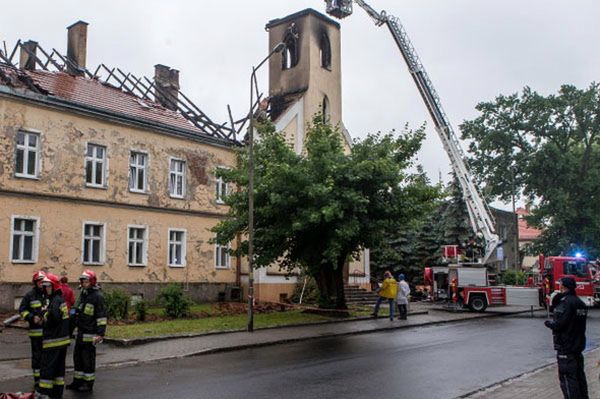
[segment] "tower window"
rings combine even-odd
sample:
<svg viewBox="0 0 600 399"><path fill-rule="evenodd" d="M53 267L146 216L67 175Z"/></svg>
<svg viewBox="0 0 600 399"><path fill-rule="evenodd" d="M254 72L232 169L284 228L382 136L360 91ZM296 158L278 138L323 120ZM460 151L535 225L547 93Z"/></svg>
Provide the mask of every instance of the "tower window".
<svg viewBox="0 0 600 399"><path fill-rule="evenodd" d="M298 40L299 36L296 30L295 25L293 22L287 30L283 40L282 41L286 44L286 48L282 54L282 70L285 70L293 68L298 64L299 58L299 45Z"/></svg>
<svg viewBox="0 0 600 399"><path fill-rule="evenodd" d="M331 70L331 47L329 39L326 33L321 34L319 51L320 61L320 67Z"/></svg>
<svg viewBox="0 0 600 399"><path fill-rule="evenodd" d="M330 106L329 101L327 96L324 96L323 100L322 101L322 105L323 121L327 123L331 122L330 121Z"/></svg>

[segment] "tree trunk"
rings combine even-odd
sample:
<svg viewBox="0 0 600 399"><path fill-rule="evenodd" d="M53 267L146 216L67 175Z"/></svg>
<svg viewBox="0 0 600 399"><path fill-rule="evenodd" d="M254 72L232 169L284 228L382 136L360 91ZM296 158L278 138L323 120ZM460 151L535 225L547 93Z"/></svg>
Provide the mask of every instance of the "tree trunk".
<svg viewBox="0 0 600 399"><path fill-rule="evenodd" d="M334 271L333 275L335 283L336 309L340 309L347 310L347 305L345 300L344 283L344 266L346 263L346 256L339 258L338 262L337 267Z"/></svg>

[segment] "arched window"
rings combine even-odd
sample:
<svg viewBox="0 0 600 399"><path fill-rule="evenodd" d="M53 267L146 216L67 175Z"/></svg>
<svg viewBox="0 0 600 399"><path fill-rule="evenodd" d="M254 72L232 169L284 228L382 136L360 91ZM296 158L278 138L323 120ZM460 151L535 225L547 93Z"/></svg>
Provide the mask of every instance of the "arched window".
<svg viewBox="0 0 600 399"><path fill-rule="evenodd" d="M287 30L285 35L282 41L286 44L286 48L282 54L282 70L290 69L295 67L298 63L299 59L299 49L298 40L299 36L297 32L294 24L292 24Z"/></svg>
<svg viewBox="0 0 600 399"><path fill-rule="evenodd" d="M326 33L322 33L320 40L319 47L320 65L322 68L331 69L331 48L330 41Z"/></svg>
<svg viewBox="0 0 600 399"><path fill-rule="evenodd" d="M321 109L323 114L323 118L324 122L328 123L330 120L330 111L331 113L329 101L327 96L324 96L322 101L322 105Z"/></svg>

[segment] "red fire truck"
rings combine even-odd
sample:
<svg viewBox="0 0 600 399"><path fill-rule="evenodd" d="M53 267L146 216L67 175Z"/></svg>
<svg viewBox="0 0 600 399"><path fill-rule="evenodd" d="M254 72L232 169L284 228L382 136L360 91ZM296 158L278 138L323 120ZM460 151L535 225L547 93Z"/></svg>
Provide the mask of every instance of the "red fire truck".
<svg viewBox="0 0 600 399"><path fill-rule="evenodd" d="M555 256L545 257L540 254L539 261L542 287L548 302L559 290L559 282L562 277L571 277L575 279L577 285L576 289L576 293L589 308L600 304L598 285L595 286L593 271L586 259L582 257L573 257Z"/></svg>

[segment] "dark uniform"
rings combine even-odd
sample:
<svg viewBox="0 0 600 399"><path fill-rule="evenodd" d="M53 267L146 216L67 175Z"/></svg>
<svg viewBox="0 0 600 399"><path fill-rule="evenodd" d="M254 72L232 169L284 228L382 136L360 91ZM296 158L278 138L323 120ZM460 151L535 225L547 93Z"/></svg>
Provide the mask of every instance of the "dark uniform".
<svg viewBox="0 0 600 399"><path fill-rule="evenodd" d="M544 322L553 332L554 348L557 352L557 356L560 384L564 397L570 399L589 399L588 390L584 368L584 358L582 354L586 344L585 331L586 327L587 309L585 305L575 294L575 280L568 278L563 278L563 285L570 289L558 301L555 307L553 320Z"/></svg>
<svg viewBox="0 0 600 399"><path fill-rule="evenodd" d="M107 317L103 295L98 287L95 285L81 291L80 297L75 305L76 312L74 320L78 330L74 352L74 378L73 383L69 385L68 389L78 389L83 386L86 390L92 390L95 379L96 357L96 347L93 341L96 336L104 337L107 323Z"/></svg>
<svg viewBox="0 0 600 399"><path fill-rule="evenodd" d="M41 324L35 324L33 320L34 316L38 316L42 321L43 316L42 309L47 306L47 300L43 290L35 287L28 292L24 296L19 307L19 312L22 319L27 321L29 325L29 329L28 334L30 338L31 345L32 359L31 363L35 385L37 386L40 378L40 369L42 353L42 348L43 330Z"/></svg>
<svg viewBox="0 0 600 399"><path fill-rule="evenodd" d="M67 349L70 343L69 330L69 314L67 306L60 291L54 291L50 299L50 303L44 317L42 361L39 389L40 393L47 395L51 398L62 398L64 388L65 364Z"/></svg>

